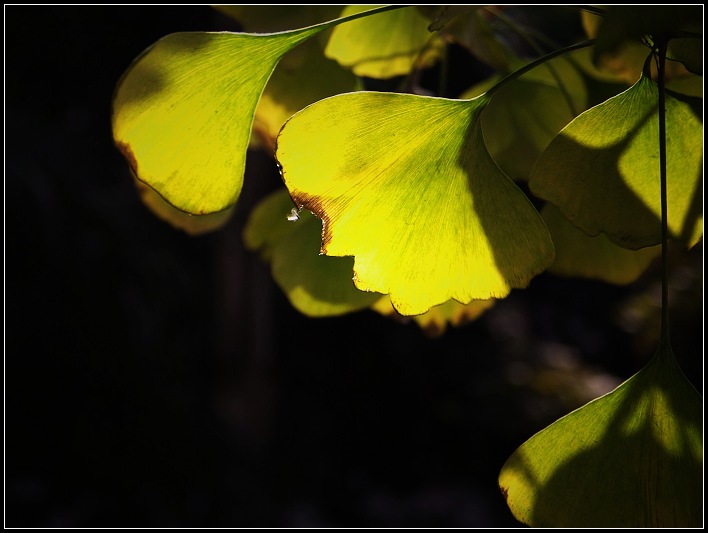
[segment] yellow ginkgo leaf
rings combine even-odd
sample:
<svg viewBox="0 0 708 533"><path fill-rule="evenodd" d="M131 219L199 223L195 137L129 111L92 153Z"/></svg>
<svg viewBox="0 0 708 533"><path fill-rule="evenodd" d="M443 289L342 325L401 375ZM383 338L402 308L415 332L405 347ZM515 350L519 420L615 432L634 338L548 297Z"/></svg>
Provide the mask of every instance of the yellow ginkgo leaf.
<svg viewBox="0 0 708 533"><path fill-rule="evenodd" d="M161 39L135 60L118 83L114 96L112 122L114 141L129 163L135 175L147 184L173 206L190 214L201 215L222 211L234 205L241 191L246 158L256 106L268 80L282 56L306 40L346 20L337 19L310 27L278 33L265 34L188 32L171 34ZM351 19L372 15L367 12L353 15ZM394 7L380 8L385 11Z"/></svg>
<svg viewBox="0 0 708 533"><path fill-rule="evenodd" d="M267 81L281 56L320 29L314 29L267 35L195 32L171 34L158 41L134 62L119 83L114 97L113 128L115 142L126 158L138 179L145 182L175 207L188 213L200 215L221 211L233 205L240 194L247 150L255 108Z"/></svg>
<svg viewBox="0 0 708 533"><path fill-rule="evenodd" d="M292 116L278 136L276 155L283 168L282 175L294 201L316 214L323 221L322 252L333 256L354 256L354 280L358 289L389 294L394 307L403 315L417 315L452 298L464 304L474 299L504 298L512 288L524 287L553 261L553 247L544 223L524 194L500 171L485 148L479 116L487 101L484 97L469 101L441 99L402 94L358 92L325 99Z"/></svg>
<svg viewBox="0 0 708 533"><path fill-rule="evenodd" d="M325 55L345 67L351 68L355 75L380 79L407 74L415 67L429 67L440 57L443 43L440 37L428 30L429 21L414 7L408 7L361 21L355 21L334 29L325 49ZM351 5L346 7L340 16L344 17L369 9L374 6Z"/></svg>

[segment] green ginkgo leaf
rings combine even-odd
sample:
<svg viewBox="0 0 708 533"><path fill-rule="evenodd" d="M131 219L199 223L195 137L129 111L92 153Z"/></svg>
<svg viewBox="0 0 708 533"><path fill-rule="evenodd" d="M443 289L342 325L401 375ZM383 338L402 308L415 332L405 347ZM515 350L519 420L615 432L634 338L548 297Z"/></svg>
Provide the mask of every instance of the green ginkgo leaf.
<svg viewBox="0 0 708 533"><path fill-rule="evenodd" d="M506 85L496 92L482 115L482 126L486 145L494 160L511 179L527 181L536 160L557 134L578 114L587 108L588 92L583 78L576 67L565 56L550 61ZM475 97L502 80L502 75L495 75L489 79L469 89L462 94L463 99Z"/></svg>
<svg viewBox="0 0 708 533"><path fill-rule="evenodd" d="M622 285L635 281L661 253L660 245L634 250L630 250L619 246L610 241L604 234L590 236L580 230L565 219L558 208L550 204L546 204L540 213L553 239L556 255L554 262L547 271L560 275L596 279L615 284Z"/></svg>
<svg viewBox="0 0 708 533"><path fill-rule="evenodd" d="M473 300L505 297L511 289L524 287L553 261L553 245L539 214L520 190L494 163L484 145L479 116L487 102L486 97L463 101L402 94L358 92L325 99L294 115L285 125L277 140L276 155L282 166L282 176L296 204L312 211L323 221L322 253L333 256L354 256L354 280L358 289L389 294L394 308L403 315L417 315L452 298L464 304Z"/></svg>
<svg viewBox="0 0 708 533"><path fill-rule="evenodd" d="M428 30L429 21L413 7L388 12L373 18L352 22L334 29L325 49L325 55L345 67L351 68L355 75L380 79L407 74L416 66L422 67L431 66L440 56L443 44L440 38ZM352 5L346 7L340 16L344 17L372 8L373 6Z"/></svg>
<svg viewBox="0 0 708 533"><path fill-rule="evenodd" d="M244 231L244 241L248 248L260 251L263 258L271 263L273 277L295 308L305 315L316 317L341 315L366 308L381 298L380 294L363 292L355 288L352 279L353 258L328 257L320 255L321 222L306 210L296 210L287 190L283 188L270 194L253 209Z"/></svg>
<svg viewBox="0 0 708 533"><path fill-rule="evenodd" d="M614 242L626 248L636 249L661 243L661 204L659 166L658 91L656 84L643 76L637 83L624 92L581 114L565 127L542 154L532 171L530 187L535 194L559 207L564 216L589 235L604 233ZM702 234L702 124L689 97L681 98L666 94L666 126L668 226L672 238L688 246L696 245Z"/></svg>
<svg viewBox="0 0 708 533"><path fill-rule="evenodd" d="M698 527L702 525L703 504L702 481L702 399L680 370L669 345L664 343L647 366L613 391L567 415L535 435L515 451L502 468L499 479L499 485L513 514L520 521L533 527Z"/></svg>

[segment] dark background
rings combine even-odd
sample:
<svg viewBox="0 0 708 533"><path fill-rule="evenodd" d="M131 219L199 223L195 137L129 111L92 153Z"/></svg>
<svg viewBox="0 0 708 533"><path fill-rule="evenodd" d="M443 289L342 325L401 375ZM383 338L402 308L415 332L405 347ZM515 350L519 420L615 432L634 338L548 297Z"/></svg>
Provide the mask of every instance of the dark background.
<svg viewBox="0 0 708 533"><path fill-rule="evenodd" d="M144 48L171 31L224 29L224 19L208 7L5 7L5 36L5 506L5 527L210 527L400 526L499 527L517 525L495 485L500 467L517 446L547 424L637 371L656 349L659 275L656 266L634 285L620 288L590 281L560 279L543 273L524 291L516 291L476 322L431 340L413 323L401 324L367 311L340 318L309 320L296 312L273 282L267 266L242 246L241 233L250 209L259 198L280 184L271 158L265 153L252 152L244 191L234 218L220 232L192 238L158 220L141 205L126 164L111 143L110 96L121 73ZM698 389L702 390L702 247L687 253L672 252L672 339L679 362Z"/></svg>

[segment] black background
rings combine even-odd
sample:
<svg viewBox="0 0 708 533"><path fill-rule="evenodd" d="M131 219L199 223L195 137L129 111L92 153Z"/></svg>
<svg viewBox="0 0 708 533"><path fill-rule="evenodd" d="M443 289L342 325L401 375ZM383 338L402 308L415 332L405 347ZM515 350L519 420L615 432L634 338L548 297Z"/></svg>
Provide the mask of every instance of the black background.
<svg viewBox="0 0 708 533"><path fill-rule="evenodd" d="M430 340L413 323L401 324L368 312L337 318L310 320L295 312L272 280L267 265L242 247L241 232L251 206L280 181L268 154L251 152L244 191L234 218L220 232L191 238L159 221L141 205L124 161L112 144L110 128L111 94L120 75L141 50L175 30L224 30L225 20L208 7L5 7L5 171L5 518L7 527L229 527L391 526L503 527L517 525L496 486L498 471L511 452L532 434L581 403L577 395L564 394L587 370L618 381L637 371L656 347L657 267L628 288L541 275L524 291L516 291L476 322ZM679 362L698 389L702 390L702 244L689 253L674 253L673 340ZM629 308L646 313L627 326ZM538 385L551 374L551 385Z"/></svg>

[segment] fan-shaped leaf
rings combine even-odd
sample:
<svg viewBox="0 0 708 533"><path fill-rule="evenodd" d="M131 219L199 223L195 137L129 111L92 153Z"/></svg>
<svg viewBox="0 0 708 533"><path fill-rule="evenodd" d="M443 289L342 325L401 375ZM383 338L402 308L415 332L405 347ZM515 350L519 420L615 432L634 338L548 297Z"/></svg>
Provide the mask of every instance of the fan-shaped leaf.
<svg viewBox="0 0 708 533"><path fill-rule="evenodd" d="M353 71L358 76L377 78L388 78L409 73L416 66L430 66L437 60L440 54L442 43L438 36L428 31L428 21L413 7L388 12L369 19L356 21L335 28L325 49L325 55ZM348 16L371 8L372 6L351 5L346 7L340 16Z"/></svg>
<svg viewBox="0 0 708 533"><path fill-rule="evenodd" d="M532 172L530 186L535 194L558 206L567 218L591 236L604 231L614 243L632 249L655 245L661 242L658 113L657 109L658 93L656 85L643 76L636 84L626 91L576 117L551 143L539 159ZM667 94L666 102L667 146L668 225L671 237L691 247L699 240L702 233L701 191L702 153L702 125L688 98L680 99Z"/></svg>
<svg viewBox="0 0 708 533"><path fill-rule="evenodd" d="M287 33L262 35L226 33L179 33L165 36L137 59L120 81L114 98L113 129L116 144L128 160L134 173L179 210L200 215L224 210L235 203L241 191L246 154L255 108L267 81L281 56L301 42L321 30L316 27Z"/></svg>
<svg viewBox="0 0 708 533"><path fill-rule="evenodd" d="M535 435L515 451L502 468L499 479L500 487L514 516L522 522L535 527L700 527L702 523L702 399L683 375L668 344L661 346L652 360L645 368L610 393L567 415Z"/></svg>
<svg viewBox="0 0 708 533"><path fill-rule="evenodd" d="M278 138L276 154L283 168L283 178L296 204L305 206L323 220L322 252L334 256L355 256L355 285L360 289L390 294L393 305L402 315L417 315L452 298L460 302L506 296L513 287L524 287L553 260L553 247L543 222L524 194L500 171L486 150L482 136L479 116L487 101L484 97L469 101L437 99L403 94L358 92L325 99L298 113L287 122Z"/></svg>

